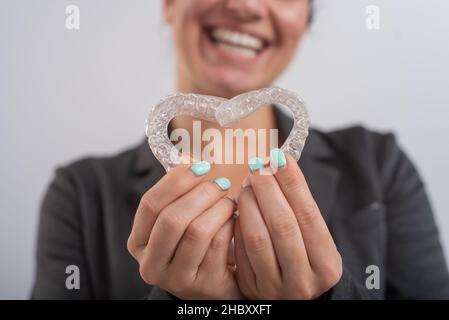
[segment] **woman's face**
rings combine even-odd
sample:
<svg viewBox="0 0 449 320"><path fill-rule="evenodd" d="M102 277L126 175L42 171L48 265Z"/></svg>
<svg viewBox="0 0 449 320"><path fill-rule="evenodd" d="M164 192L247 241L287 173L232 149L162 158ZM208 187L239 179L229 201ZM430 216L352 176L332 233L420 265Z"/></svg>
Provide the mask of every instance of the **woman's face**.
<svg viewBox="0 0 449 320"><path fill-rule="evenodd" d="M271 85L292 59L300 39L307 28L309 12L309 0L164 0L164 13L166 21L171 25L176 54L178 74L178 85L181 89L227 97L231 97L243 92Z"/></svg>

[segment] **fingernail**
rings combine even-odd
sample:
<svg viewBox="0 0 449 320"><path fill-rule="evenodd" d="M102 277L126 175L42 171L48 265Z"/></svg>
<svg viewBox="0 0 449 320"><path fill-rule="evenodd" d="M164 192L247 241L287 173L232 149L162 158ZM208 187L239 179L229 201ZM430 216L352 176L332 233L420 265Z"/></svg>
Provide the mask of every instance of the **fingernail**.
<svg viewBox="0 0 449 320"><path fill-rule="evenodd" d="M254 172L263 168L264 168L264 161L259 157L254 157L249 160L248 164L251 171L252 172Z"/></svg>
<svg viewBox="0 0 449 320"><path fill-rule="evenodd" d="M201 161L196 163L191 166L191 171L197 176L201 176L208 173L210 171L211 167L210 163L206 161Z"/></svg>
<svg viewBox="0 0 449 320"><path fill-rule="evenodd" d="M285 166L286 164L286 159L285 155L283 151L277 148L275 148L271 150L270 155L271 164L272 164L274 168L281 168Z"/></svg>
<svg viewBox="0 0 449 320"><path fill-rule="evenodd" d="M231 184L230 180L224 177L221 177L214 180L214 182L218 185L221 190L225 191L231 188Z"/></svg>

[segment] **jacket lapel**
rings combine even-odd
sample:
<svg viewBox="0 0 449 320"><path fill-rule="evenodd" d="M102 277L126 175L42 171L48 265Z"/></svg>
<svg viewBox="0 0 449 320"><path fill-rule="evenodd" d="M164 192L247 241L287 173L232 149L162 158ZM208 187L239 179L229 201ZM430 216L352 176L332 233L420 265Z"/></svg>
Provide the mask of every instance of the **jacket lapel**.
<svg viewBox="0 0 449 320"><path fill-rule="evenodd" d="M339 177L339 172L335 169L324 162L310 156L306 150L299 162L299 165L305 177L312 194L327 224L329 224L335 196L337 184Z"/></svg>
<svg viewBox="0 0 449 320"><path fill-rule="evenodd" d="M332 150L325 140L324 135L314 129L310 129L301 157L298 163L305 177L312 194L327 224L329 224L335 196L337 190L336 189L340 174L338 170L331 165L334 154ZM290 132L290 130L293 126L293 119L277 107L276 115L279 126L280 135L286 138Z"/></svg>

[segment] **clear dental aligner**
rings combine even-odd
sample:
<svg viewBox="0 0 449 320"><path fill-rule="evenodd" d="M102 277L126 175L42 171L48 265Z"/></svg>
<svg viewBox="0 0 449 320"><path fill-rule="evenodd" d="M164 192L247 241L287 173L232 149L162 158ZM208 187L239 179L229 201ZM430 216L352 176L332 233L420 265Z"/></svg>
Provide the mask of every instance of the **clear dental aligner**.
<svg viewBox="0 0 449 320"><path fill-rule="evenodd" d="M213 122L217 122L223 127L228 127L253 113L263 106L269 104L285 106L291 112L294 122L293 128L281 148L285 152L289 153L294 159L299 160L302 151L307 137L310 123L309 116L302 100L297 94L291 91L277 87L270 87L241 94L231 99L195 94L186 94L176 93L165 98L152 108L147 118L145 131L149 145L154 155L167 171L181 163L179 151L172 143L168 136L168 124L175 116L186 115Z"/></svg>

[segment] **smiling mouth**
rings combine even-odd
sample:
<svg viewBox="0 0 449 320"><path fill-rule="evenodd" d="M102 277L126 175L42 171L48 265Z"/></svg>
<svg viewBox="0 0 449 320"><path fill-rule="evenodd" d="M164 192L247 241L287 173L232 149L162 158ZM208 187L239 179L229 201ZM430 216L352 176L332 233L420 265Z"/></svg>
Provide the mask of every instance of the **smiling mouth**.
<svg viewBox="0 0 449 320"><path fill-rule="evenodd" d="M224 51L229 53L233 55L237 55L246 58L255 58L265 50L268 45L265 40L256 36L241 32L225 28L209 28L206 32L210 41L215 45Z"/></svg>

